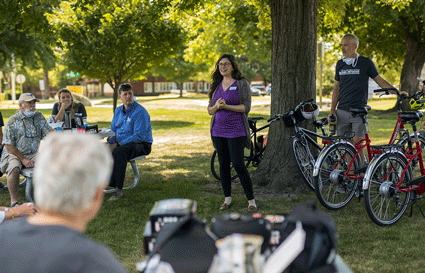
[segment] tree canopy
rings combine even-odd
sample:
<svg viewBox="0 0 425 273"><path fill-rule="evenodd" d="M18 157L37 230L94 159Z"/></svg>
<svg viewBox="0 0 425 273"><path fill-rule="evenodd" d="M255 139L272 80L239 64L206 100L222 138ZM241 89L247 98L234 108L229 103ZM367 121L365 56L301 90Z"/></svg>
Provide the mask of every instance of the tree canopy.
<svg viewBox="0 0 425 273"><path fill-rule="evenodd" d="M145 73L149 69L163 62L165 58L180 48L184 40L184 31L177 23L167 17L168 2L143 0L137 1L124 0L111 2L109 6L99 2L81 7L72 7L70 2L62 2L59 8L47 17L53 25L61 48L60 55L66 65L71 69L92 78L96 78L108 83L114 90L114 109L116 109L119 84L133 76Z"/></svg>

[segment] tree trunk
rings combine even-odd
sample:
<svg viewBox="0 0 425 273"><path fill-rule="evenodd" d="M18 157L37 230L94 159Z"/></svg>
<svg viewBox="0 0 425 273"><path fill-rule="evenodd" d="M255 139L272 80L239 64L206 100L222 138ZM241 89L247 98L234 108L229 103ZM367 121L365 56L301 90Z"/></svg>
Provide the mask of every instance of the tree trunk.
<svg viewBox="0 0 425 273"><path fill-rule="evenodd" d="M406 38L406 52L400 78L400 90L407 91L411 95L415 93L418 89L419 82L416 78L421 76L421 72L423 67L425 63L425 44L418 42L416 39ZM407 100L404 100L402 106L402 111L409 111L410 107Z"/></svg>
<svg viewBox="0 0 425 273"><path fill-rule="evenodd" d="M272 81L271 116L280 113L284 113L293 108L300 102L311 98L315 99L316 88L315 90L317 23L317 11L318 5L317 0L271 0L272 40ZM291 154L291 136L294 132L293 128L286 128L283 121L271 123L270 131L264 158L253 177L253 182L262 185L267 185L275 191L290 189L294 190L303 184L302 179L297 172L294 159ZM304 125L312 126L310 121L304 121Z"/></svg>
<svg viewBox="0 0 425 273"><path fill-rule="evenodd" d="M45 88L42 94L42 98L44 99L48 99L49 97L50 91L49 78L48 74L48 70L44 69L43 73L44 81Z"/></svg>
<svg viewBox="0 0 425 273"><path fill-rule="evenodd" d="M180 97L183 97L183 82L181 82L179 83L180 89Z"/></svg>

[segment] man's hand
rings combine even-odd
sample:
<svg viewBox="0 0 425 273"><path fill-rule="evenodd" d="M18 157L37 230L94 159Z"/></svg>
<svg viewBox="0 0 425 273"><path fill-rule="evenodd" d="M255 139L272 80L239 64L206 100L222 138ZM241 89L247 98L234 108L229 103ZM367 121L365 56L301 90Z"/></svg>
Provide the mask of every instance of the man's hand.
<svg viewBox="0 0 425 273"><path fill-rule="evenodd" d="M109 148L111 152L117 147L117 143L113 143L115 144L109 144Z"/></svg>
<svg viewBox="0 0 425 273"><path fill-rule="evenodd" d="M25 158L22 160L23 165L28 168L30 168L34 167L34 162L32 160Z"/></svg>
<svg viewBox="0 0 425 273"><path fill-rule="evenodd" d="M400 95L404 95L408 97L409 96L408 92L404 91L399 91Z"/></svg>
<svg viewBox="0 0 425 273"><path fill-rule="evenodd" d="M337 116L335 110L331 110L328 116L328 123L332 122L330 119L331 116L334 116L335 118L335 122L337 118Z"/></svg>

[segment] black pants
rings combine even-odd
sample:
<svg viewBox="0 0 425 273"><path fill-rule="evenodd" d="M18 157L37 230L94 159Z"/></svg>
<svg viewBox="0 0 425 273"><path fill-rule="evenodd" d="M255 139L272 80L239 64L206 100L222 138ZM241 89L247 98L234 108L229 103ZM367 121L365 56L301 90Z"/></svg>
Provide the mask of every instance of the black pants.
<svg viewBox="0 0 425 273"><path fill-rule="evenodd" d="M110 183L109 181L109 186L121 189L123 188L127 163L131 159L143 155L148 155L151 151L151 143L144 142L140 143L131 142L126 144L118 146L113 150L112 154L114 161L113 166L113 170L111 176Z"/></svg>
<svg viewBox="0 0 425 273"><path fill-rule="evenodd" d="M232 163L238 175L246 196L248 200L254 199L252 183L250 176L246 167L244 163L244 149L246 142L246 136L234 138L228 138L216 137L212 137L213 144L217 152L218 158L220 165L220 176L223 190L225 197L231 197L231 169L230 167Z"/></svg>

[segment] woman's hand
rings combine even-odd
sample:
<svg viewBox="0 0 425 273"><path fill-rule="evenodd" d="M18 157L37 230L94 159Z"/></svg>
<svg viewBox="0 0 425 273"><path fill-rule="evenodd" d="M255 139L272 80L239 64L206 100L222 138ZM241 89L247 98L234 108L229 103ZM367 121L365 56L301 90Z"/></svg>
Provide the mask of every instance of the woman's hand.
<svg viewBox="0 0 425 273"><path fill-rule="evenodd" d="M61 108L61 109L66 110L70 105L71 107L72 102L70 101L66 101L62 103Z"/></svg>
<svg viewBox="0 0 425 273"><path fill-rule="evenodd" d="M225 109L227 105L224 99L221 99L219 105L219 109Z"/></svg>

